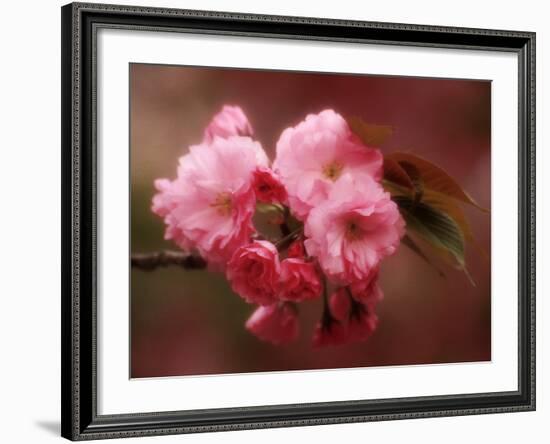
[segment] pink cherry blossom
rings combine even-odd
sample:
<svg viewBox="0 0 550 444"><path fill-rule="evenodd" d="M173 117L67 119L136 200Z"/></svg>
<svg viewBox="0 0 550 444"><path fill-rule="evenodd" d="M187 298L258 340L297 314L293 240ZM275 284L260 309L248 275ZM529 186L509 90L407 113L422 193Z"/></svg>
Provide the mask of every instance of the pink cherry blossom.
<svg viewBox="0 0 550 444"><path fill-rule="evenodd" d="M345 321L348 319L351 307L351 303L350 296L345 288L341 287L330 296L329 301L330 312L333 318L339 321Z"/></svg>
<svg viewBox="0 0 550 444"><path fill-rule="evenodd" d="M251 137L254 134L252 128L246 116L240 107L236 106L225 105L220 112L216 114L205 130L204 133L204 142L211 142L216 137L226 138L232 136L247 136Z"/></svg>
<svg viewBox="0 0 550 444"><path fill-rule="evenodd" d="M158 193L153 197L152 211L164 218L166 226L165 238L171 239L183 249L197 249L213 268L223 269L235 249L249 242L254 229L252 219L255 209L255 196L252 184L254 171L260 166L267 166L267 158L260 144L247 137L232 136L225 139L217 137L210 142L190 147L189 153L180 158L176 180L159 179L155 183Z"/></svg>
<svg viewBox="0 0 550 444"><path fill-rule="evenodd" d="M377 303L383 299L383 292L379 284L378 279L379 273L378 269L375 269L368 278L362 281L355 282L350 285L351 294L355 300L371 308L375 307Z"/></svg>
<svg viewBox="0 0 550 444"><path fill-rule="evenodd" d="M266 203L286 203L287 197L287 193L279 178L271 169L259 167L254 174L254 188L258 201Z"/></svg>
<svg viewBox="0 0 550 444"><path fill-rule="evenodd" d="M153 183L158 192L153 198L152 211L164 219L165 225L166 225L164 238L167 240L173 240L181 248L188 251L194 247L192 242L187 238L185 236L183 232L178 226L178 221L174 215L173 210L177 209L177 198L173 190L173 182L167 179L158 179Z"/></svg>
<svg viewBox="0 0 550 444"><path fill-rule="evenodd" d="M365 305L355 302L348 324L348 333L347 342L361 342L366 340L373 334L377 327L378 323L378 318L375 312Z"/></svg>
<svg viewBox="0 0 550 444"><path fill-rule="evenodd" d="M393 254L399 245L405 225L397 206L379 184L365 175L358 181L345 174L333 187L326 201L312 209L305 224L305 245L308 255L316 257L327 277L336 283L346 285L368 279L384 257Z"/></svg>
<svg viewBox="0 0 550 444"><path fill-rule="evenodd" d="M304 245L303 240L299 239L291 243L287 250L287 257L289 258L293 258L304 259L305 257L305 249Z"/></svg>
<svg viewBox="0 0 550 444"><path fill-rule="evenodd" d="M258 307L247 321L245 325L248 330L259 338L277 345L288 343L296 339L299 332L299 327L296 309L291 303L276 303L271 305L263 306Z"/></svg>
<svg viewBox="0 0 550 444"><path fill-rule="evenodd" d="M352 298L348 290L342 287L332 294L329 301L329 310L325 312L321 320L317 325L313 337L313 345L318 346L340 345L365 341L373 334L377 327L378 322L378 318L375 313L375 301L370 301L366 304L359 302Z"/></svg>
<svg viewBox="0 0 550 444"><path fill-rule="evenodd" d="M255 241L247 245L241 247L236 250L228 264L226 273L229 280L234 291L249 303L254 303L262 305L270 305L277 301L277 295L280 271L280 264L277 249L273 244L267 241Z"/></svg>
<svg viewBox="0 0 550 444"><path fill-rule="evenodd" d="M311 209L325 201L334 185L347 173L357 177L364 175L371 176L376 180L380 180L382 176L383 158L379 150L365 146L351 130L344 117L329 109L315 115L308 115L304 121L283 131L276 148L276 158L273 165L274 170L279 174L289 196L289 204L296 217L304 220Z"/></svg>
<svg viewBox="0 0 550 444"><path fill-rule="evenodd" d="M319 296L321 292L322 286L318 273L313 263L296 258L287 258L281 262L280 286L279 295L279 299L298 302L315 298Z"/></svg>
<svg viewBox="0 0 550 444"><path fill-rule="evenodd" d="M312 342L315 347L319 347L339 345L343 344L347 341L349 336L347 327L348 326L336 320L332 320L328 322L321 321L317 323L314 330Z"/></svg>

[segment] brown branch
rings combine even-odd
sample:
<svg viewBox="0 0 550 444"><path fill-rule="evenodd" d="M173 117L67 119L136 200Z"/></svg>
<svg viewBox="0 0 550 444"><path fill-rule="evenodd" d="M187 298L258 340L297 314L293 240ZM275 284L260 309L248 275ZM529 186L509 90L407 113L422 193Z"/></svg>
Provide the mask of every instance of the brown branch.
<svg viewBox="0 0 550 444"><path fill-rule="evenodd" d="M288 247L303 234L303 229L304 228L300 227L273 243L279 252L284 250Z"/></svg>
<svg viewBox="0 0 550 444"><path fill-rule="evenodd" d="M148 253L133 253L131 256L131 266L142 271L152 271L158 268L175 265L188 270L197 269L202 269L206 268L207 264L206 260L195 254L180 251L166 250ZM301 228L274 242L275 246L281 250L288 247L288 245L298 238L302 232ZM265 238L260 235L254 235L253 239L265 240Z"/></svg>
<svg viewBox="0 0 550 444"><path fill-rule="evenodd" d="M145 253L141 254L135 253L131 255L131 267L146 271L151 271L161 267L166 267L172 265L180 266L185 269L202 269L206 267L207 263L202 257L189 253L177 251L164 250L164 251L149 253Z"/></svg>

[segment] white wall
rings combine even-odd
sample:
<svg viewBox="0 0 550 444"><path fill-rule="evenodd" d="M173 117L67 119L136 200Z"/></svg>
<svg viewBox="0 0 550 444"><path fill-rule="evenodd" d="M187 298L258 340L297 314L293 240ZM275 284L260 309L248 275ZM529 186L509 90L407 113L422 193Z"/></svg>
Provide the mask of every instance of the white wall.
<svg viewBox="0 0 550 444"><path fill-rule="evenodd" d="M0 153L0 212L0 299L3 303L0 312L0 347L1 355L0 378L1 434L3 442L43 443L59 439L60 382L59 311L60 289L60 201L59 99L60 77L60 0L3 2L0 47ZM546 366L550 328L543 326L550 306L542 300L547 286L544 277L543 247L548 252L548 238L542 231L550 205L543 205L542 197L548 189L549 181L541 176L547 158L542 151L548 118L545 113L550 99L542 74L548 62L550 33L546 30L550 17L544 10L544 1L481 1L463 0L459 2L394 0L372 2L352 0L332 2L284 0L253 1L249 0L128 1L118 0L118 3L288 15L311 15L324 17L537 31L537 37L538 211L538 412L300 428L250 431L127 440L136 442L251 443L260 440L265 443L310 441L389 442L456 443L492 441L502 443L527 441L536 443L545 442L550 416L550 392L544 378L550 369Z"/></svg>

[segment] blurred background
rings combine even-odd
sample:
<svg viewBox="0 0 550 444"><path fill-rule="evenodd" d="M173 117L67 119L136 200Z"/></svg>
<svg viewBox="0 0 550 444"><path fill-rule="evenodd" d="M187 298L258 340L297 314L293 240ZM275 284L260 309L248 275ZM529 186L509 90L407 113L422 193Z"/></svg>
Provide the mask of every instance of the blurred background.
<svg viewBox="0 0 550 444"><path fill-rule="evenodd" d="M384 153L408 150L445 168L484 208L490 208L491 160L491 83L486 81L285 72L131 64L131 250L135 253L178 248L163 239L164 227L162 220L150 211L154 179L161 177L174 179L179 158L189 146L200 142L205 126L224 104L240 105L251 122L256 137L272 160L276 143L282 130L303 120L307 114L331 108L345 116L358 116L369 123L393 125L395 134L381 147ZM321 314L320 300L299 304L301 336L297 342L284 346L275 346L260 341L245 330L244 325L253 308L232 292L223 274L204 271L186 271L176 267L147 272L131 269L131 378L148 377L377 366L486 361L491 360L491 313L490 260L469 244L467 251L467 266L477 286L473 287L463 273L431 257L446 274L444 278L404 246L382 264L381 283L386 297L378 306L379 328L365 343L315 349L311 345L312 331ZM477 242L486 252L490 253L490 216L465 206Z"/></svg>

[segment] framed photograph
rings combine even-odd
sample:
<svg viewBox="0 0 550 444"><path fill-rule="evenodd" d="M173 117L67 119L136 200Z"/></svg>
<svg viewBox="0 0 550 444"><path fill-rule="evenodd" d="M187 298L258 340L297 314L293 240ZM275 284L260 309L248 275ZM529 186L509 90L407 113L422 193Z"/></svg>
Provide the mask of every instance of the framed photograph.
<svg viewBox="0 0 550 444"><path fill-rule="evenodd" d="M62 7L62 436L76 440L523 411L535 409L535 34L527 32L457 28L75 3Z"/></svg>

